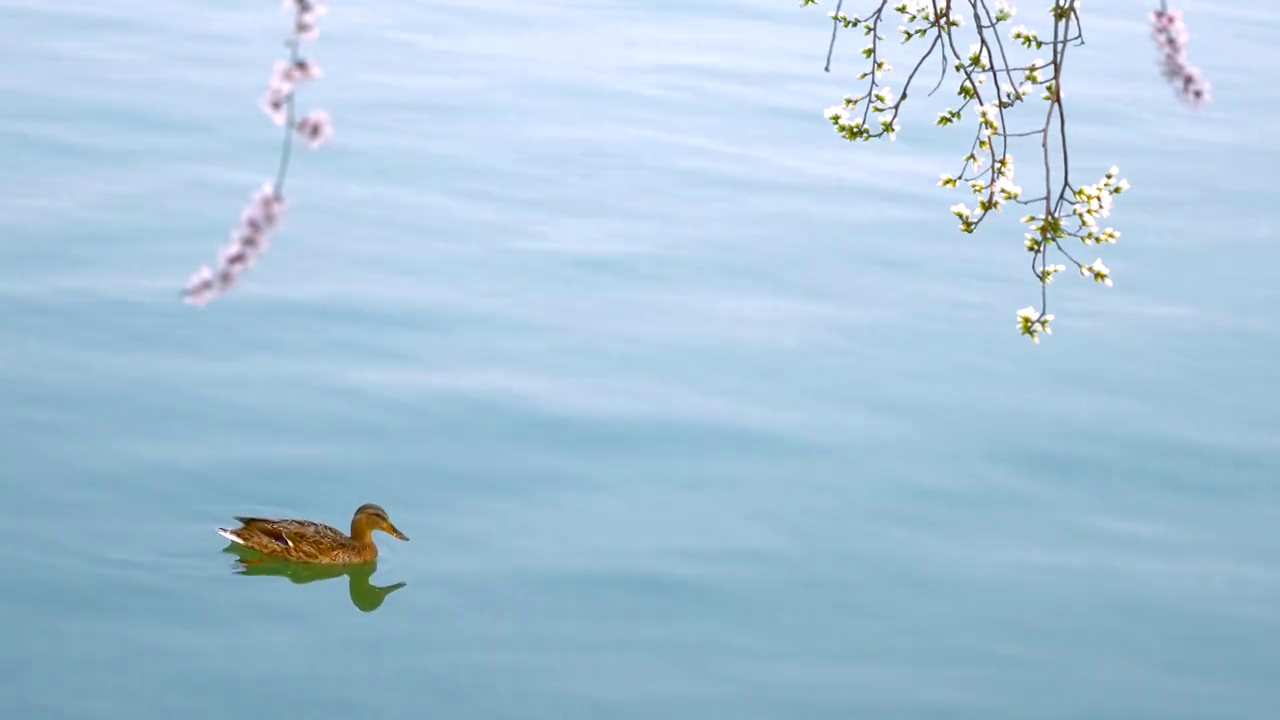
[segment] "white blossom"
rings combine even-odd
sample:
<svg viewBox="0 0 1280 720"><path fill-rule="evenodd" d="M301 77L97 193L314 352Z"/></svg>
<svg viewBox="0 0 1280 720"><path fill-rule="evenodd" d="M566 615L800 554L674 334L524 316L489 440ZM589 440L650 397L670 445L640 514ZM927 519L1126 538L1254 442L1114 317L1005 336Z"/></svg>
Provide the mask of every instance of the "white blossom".
<svg viewBox="0 0 1280 720"><path fill-rule="evenodd" d="M1095 282L1100 282L1109 287L1113 285L1109 269L1103 263L1102 259L1099 258L1089 265L1080 267L1080 271L1083 276L1088 277L1092 276Z"/></svg>
<svg viewBox="0 0 1280 720"><path fill-rule="evenodd" d="M940 4L932 0L896 0L893 9L902 17L897 29L904 43L936 35L942 42L930 45L929 53L941 47L944 76L952 72L951 87L960 100L958 109L947 108L936 116L935 126L967 125L972 117L973 143L956 174L940 173L937 186L957 189L962 183L975 206L960 202L949 207L962 232L973 233L990 212L1016 202L1044 206L1042 213L1023 216L1025 249L1032 254L1032 269L1043 285L1049 285L1068 266L1078 267L1084 277L1112 286L1111 272L1100 258L1085 266L1074 260L1065 243L1077 240L1091 247L1116 243L1122 233L1102 223L1113 211L1116 197L1131 188L1113 164L1097 182L1085 184L1049 168L1042 195L1038 180L1032 183L1037 199L1026 199L1015 175L1014 159L1006 150L1023 138L1042 136L1041 142L1059 142L1066 154L1065 124L1054 123L1067 93L1059 83L1064 41L1043 39L1035 29L1021 24L997 31L1011 36L1015 42L998 45L985 31L1018 15L1013 0L982 0L967 7L983 19L977 32L962 32L966 16L961 3ZM916 96L915 70L896 98L892 88L880 84L881 77L892 69L882 54L882 8L870 19L835 17L871 42L860 50L869 65L856 79L867 82L861 95L823 112L838 134L852 141L886 136L893 141L908 94ZM1175 10L1153 16L1157 44L1177 60L1188 39ZM1079 34L1079 0L1053 0L1050 12L1053 39ZM1043 306L1018 310L1019 329L1036 343L1051 332L1049 324L1053 317ZM1048 102L1048 119L1019 127L1019 107L1034 94ZM1050 53L1050 59L1017 57L1015 53ZM1060 253L1071 265L1054 262L1048 253ZM951 8L951 14L935 17L943 8ZM863 101L869 103L859 112L854 109ZM919 70L927 55L912 66ZM876 121L862 121L874 113ZM817 1L801 0L803 6Z"/></svg>
<svg viewBox="0 0 1280 720"><path fill-rule="evenodd" d="M1038 336L1042 332L1047 335L1051 335L1052 331L1049 324L1053 319L1054 315L1041 312L1032 306L1028 306L1017 311L1017 327L1022 334L1029 335L1033 343L1039 344L1040 340Z"/></svg>

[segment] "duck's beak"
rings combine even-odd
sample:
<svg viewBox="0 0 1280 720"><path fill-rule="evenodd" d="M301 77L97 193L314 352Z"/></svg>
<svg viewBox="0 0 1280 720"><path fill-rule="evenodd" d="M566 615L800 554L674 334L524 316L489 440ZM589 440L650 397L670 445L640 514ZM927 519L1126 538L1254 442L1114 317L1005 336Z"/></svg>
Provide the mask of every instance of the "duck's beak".
<svg viewBox="0 0 1280 720"><path fill-rule="evenodd" d="M393 524L388 520L385 525L385 529L389 534L398 539L404 541L409 541L409 537L404 534Z"/></svg>

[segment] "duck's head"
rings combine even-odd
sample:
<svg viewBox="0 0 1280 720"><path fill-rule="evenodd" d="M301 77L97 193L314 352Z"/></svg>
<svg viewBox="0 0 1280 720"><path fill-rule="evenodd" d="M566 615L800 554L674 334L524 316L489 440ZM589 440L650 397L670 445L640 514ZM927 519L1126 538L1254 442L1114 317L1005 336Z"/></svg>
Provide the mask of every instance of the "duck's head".
<svg viewBox="0 0 1280 720"><path fill-rule="evenodd" d="M374 530L380 530L404 542L410 540L390 520L384 509L375 504L369 503L361 506L356 510L352 520L352 536L357 537L361 536L366 537Z"/></svg>

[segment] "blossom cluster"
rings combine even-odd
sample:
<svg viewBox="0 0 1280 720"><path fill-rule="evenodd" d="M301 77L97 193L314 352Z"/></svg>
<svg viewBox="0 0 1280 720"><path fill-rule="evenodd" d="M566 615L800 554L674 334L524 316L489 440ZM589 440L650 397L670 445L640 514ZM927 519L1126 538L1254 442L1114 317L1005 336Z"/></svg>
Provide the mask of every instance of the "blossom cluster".
<svg viewBox="0 0 1280 720"><path fill-rule="evenodd" d="M263 185L252 197L242 212L240 224L231 234L231 243L221 251L217 271L204 265L191 276L185 290L186 300L193 305L203 305L216 295L230 289L235 283L239 275L253 265L260 254L266 250L270 234L277 226L284 210L284 199L276 195L271 185Z"/></svg>
<svg viewBox="0 0 1280 720"><path fill-rule="evenodd" d="M1109 227L1099 233L1097 229L1097 219L1109 217L1113 202L1113 196L1121 194L1131 187L1126 179L1118 179L1119 169L1114 164L1098 183L1077 188L1074 193L1075 204L1072 209L1073 215L1077 217L1085 233L1081 239L1086 245L1105 242L1113 243L1118 234Z"/></svg>
<svg viewBox="0 0 1280 720"><path fill-rule="evenodd" d="M843 103L824 109L823 116L841 137L851 141L867 141L884 137L894 140L900 129L897 117L909 93L914 94L917 74L935 52L942 53L943 75L936 83L935 90L951 77L958 104L939 113L934 124L940 127L971 123L974 138L958 174L942 174L937 185L946 188L968 188L973 201L957 203L949 207L962 233L973 233L990 214L1012 204L1039 205L1042 211L1022 218L1027 227L1025 247L1032 255L1031 269L1040 286L1041 304L1017 310L1018 329L1036 343L1051 332L1046 289L1058 274L1073 266L1082 276L1111 287L1111 272L1101 258L1088 263L1074 258L1071 240L1090 246L1115 243L1121 233L1100 223L1111 214L1114 197L1130 188L1114 166L1095 184L1079 185L1067 172L1068 143L1061 117L1064 111L1059 75L1068 48L1082 46L1078 0L1052 0L1046 14L1053 27L1045 34L1013 21L1020 11L1008 0L970 0L969 24L953 4L925 0L897 0L891 8L900 18L897 37L901 44L927 45L895 94L885 79L893 69L887 58L886 36L879 31L890 20L889 3L882 2L864 18L837 11L829 14L835 31L855 29L870 40L859 52L871 65L856 78L866 83L863 93L845 96ZM1036 158L1043 158L1042 179L1030 183L1039 197L1026 197L1016 178L1011 145L1026 137L1037 145ZM1031 115L1034 125L1027 129L1015 127L1020 106L1039 101L1048 107ZM1059 144L1064 159L1060 171L1051 167L1046 149ZM961 33L970 34L975 42L959 42ZM1011 51L1028 53L1025 59L1013 59ZM817 0L802 0L802 5L816 4Z"/></svg>
<svg viewBox="0 0 1280 720"><path fill-rule="evenodd" d="M896 111L889 112L891 106L896 106L892 88L886 86L874 90L869 97L847 95L841 105L831 107L825 110L824 115L834 126L839 134L849 140L868 140L881 134L887 135L892 142L900 126L896 118ZM876 120L880 133L874 133L867 123L865 114L861 119L854 114L863 100L868 102L867 110L880 114Z"/></svg>
<svg viewBox="0 0 1280 720"><path fill-rule="evenodd" d="M284 126L288 120L287 113L290 100L296 88L301 82L319 79L322 73L319 67L305 58L298 58L291 61L278 60L275 64L265 92L260 102L261 107L277 126Z"/></svg>
<svg viewBox="0 0 1280 720"><path fill-rule="evenodd" d="M1197 68L1189 63L1186 54L1186 47L1189 41L1189 34L1183 22L1181 10L1162 8L1151 12L1152 38L1161 53L1158 63L1163 77L1171 83L1181 100L1191 107L1199 107L1210 100L1210 85Z"/></svg>
<svg viewBox="0 0 1280 720"><path fill-rule="evenodd" d="M1013 182L1014 166L1012 153L1005 153L996 159L990 172L983 176L990 180L989 184L976 177L966 182L969 189L977 197L976 206L972 211L964 202L951 206L950 212L960 220L959 228L962 232L973 233L985 215L992 210L999 211L1006 202L1018 200L1022 193L1022 188ZM985 134L994 128L994 113L979 106L981 132ZM949 174L942 174L937 186L954 188L959 186L960 179ZM967 167L972 166L975 170L981 168L983 163L982 156L972 152L963 159Z"/></svg>
<svg viewBox="0 0 1280 720"><path fill-rule="evenodd" d="M285 208L283 185L288 169L293 134L297 133L314 149L332 136L332 123L327 112L317 109L295 120L295 93L299 84L317 79L322 75L319 67L299 54L301 42L318 38L318 19L328 11L318 0L284 0L284 9L293 14L289 39L290 59L275 62L265 93L260 100L260 106L276 125L284 127L284 138L276 179L256 191L242 212L239 224L232 232L229 244L220 251L216 267L203 266L190 276L182 292L185 303L200 307L234 286L241 274L253 266L257 259L268 247L270 233L277 228Z"/></svg>
<svg viewBox="0 0 1280 720"><path fill-rule="evenodd" d="M1040 344L1039 334L1052 335L1052 330L1049 325L1055 316L1038 310L1033 306L1028 306L1017 311L1017 326L1021 334L1028 335L1033 343Z"/></svg>
<svg viewBox="0 0 1280 720"><path fill-rule="evenodd" d="M1100 257L1088 264L1077 261L1061 243L1065 239L1075 237L1084 245L1114 244L1122 233L1110 227L1099 229L1097 219L1109 217L1114 202L1113 197L1127 191L1130 186L1127 180L1119 177L1119 168L1113 165L1099 182L1073 189L1072 216L1077 220L1078 228L1073 231L1065 227L1062 217L1056 214L1026 215L1021 221L1028 226L1024 245L1041 262L1037 271L1041 284L1049 285L1055 274L1066 269L1064 264L1049 264L1044 259L1049 248L1055 248L1076 266L1082 276L1109 287L1113 285L1110 270ZM1035 308L1024 308L1018 311L1018 326L1021 333L1029 336L1035 344L1039 342L1038 333L1051 334L1048 323L1054 316L1043 312L1031 312Z"/></svg>
<svg viewBox="0 0 1280 720"><path fill-rule="evenodd" d="M924 29L937 25L941 15L943 27L959 27L964 25L964 16L960 11L949 12L950 6L945 4L939 7L931 0L906 0L895 5L893 9L901 15L905 25L899 27L899 32L905 36L915 33L919 33L920 28L910 26L918 22L924 23ZM1005 5L1009 5L1003 0L998 0Z"/></svg>

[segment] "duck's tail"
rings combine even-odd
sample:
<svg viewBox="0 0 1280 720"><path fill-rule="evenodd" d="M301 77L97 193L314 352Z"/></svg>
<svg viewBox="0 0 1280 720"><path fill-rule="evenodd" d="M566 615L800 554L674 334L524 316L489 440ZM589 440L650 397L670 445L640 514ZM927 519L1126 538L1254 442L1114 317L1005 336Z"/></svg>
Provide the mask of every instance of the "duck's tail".
<svg viewBox="0 0 1280 720"><path fill-rule="evenodd" d="M217 528L216 530L218 533L232 542L242 545L248 545L245 541L237 535L231 530L224 528Z"/></svg>

